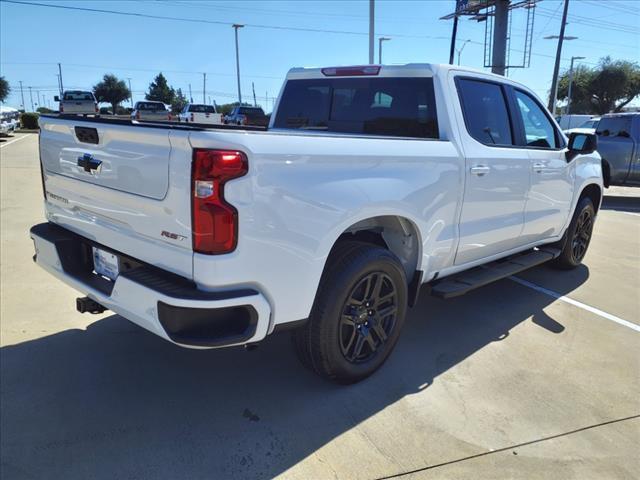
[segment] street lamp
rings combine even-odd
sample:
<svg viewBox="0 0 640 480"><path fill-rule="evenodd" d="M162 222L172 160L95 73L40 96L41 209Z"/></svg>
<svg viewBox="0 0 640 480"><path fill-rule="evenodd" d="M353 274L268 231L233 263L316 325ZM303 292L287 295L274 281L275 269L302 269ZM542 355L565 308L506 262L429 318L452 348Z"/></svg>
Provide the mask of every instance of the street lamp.
<svg viewBox="0 0 640 480"><path fill-rule="evenodd" d="M579 60L584 59L587 57L579 56L572 56L571 61L569 75L568 96L566 110L566 112L567 116L570 112L570 111L572 96L573 71L574 61L575 60Z"/></svg>
<svg viewBox="0 0 640 480"><path fill-rule="evenodd" d="M460 65L460 60L461 54L466 44L470 42L470 39L468 39L464 41L464 42L460 48L461 49L457 49L457 51L458 59L457 64Z"/></svg>
<svg viewBox="0 0 640 480"><path fill-rule="evenodd" d="M239 57L238 38L238 29L245 26L242 24L233 24L232 26L234 29L235 36L236 58L237 81L238 99L238 105L241 106L242 102L241 92L240 79Z"/></svg>
<svg viewBox="0 0 640 480"><path fill-rule="evenodd" d="M382 62L382 42L385 41L389 41L392 39L389 37L379 37L379 63L381 66Z"/></svg>
<svg viewBox="0 0 640 480"><path fill-rule="evenodd" d="M549 106L552 114L555 115L557 98L558 86L558 73L559 57L560 53L561 45L564 40L574 40L579 38L575 36L553 35L542 37L545 39L559 39L559 46L556 58L556 66L554 70L554 76L552 80L552 94L551 101ZM562 33L565 31L563 26Z"/></svg>

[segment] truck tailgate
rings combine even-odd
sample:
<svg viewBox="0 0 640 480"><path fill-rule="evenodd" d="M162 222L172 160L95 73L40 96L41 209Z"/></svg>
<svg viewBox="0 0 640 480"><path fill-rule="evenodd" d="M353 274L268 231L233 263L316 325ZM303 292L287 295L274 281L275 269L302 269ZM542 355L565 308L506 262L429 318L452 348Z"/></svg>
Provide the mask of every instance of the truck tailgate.
<svg viewBox="0 0 640 480"><path fill-rule="evenodd" d="M191 206L190 179L192 149L189 144L188 132L152 126L97 122L50 117L41 117L40 154L47 200L47 215L49 220L115 250L186 277L192 278Z"/></svg>

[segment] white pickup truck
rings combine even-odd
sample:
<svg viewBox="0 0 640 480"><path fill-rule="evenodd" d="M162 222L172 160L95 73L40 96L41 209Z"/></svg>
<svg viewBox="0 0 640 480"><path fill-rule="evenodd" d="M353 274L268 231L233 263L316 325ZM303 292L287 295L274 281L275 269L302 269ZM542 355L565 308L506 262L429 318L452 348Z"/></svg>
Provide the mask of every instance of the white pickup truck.
<svg viewBox="0 0 640 480"><path fill-rule="evenodd" d="M576 134L567 139L539 100L527 87L499 76L452 66L412 64L401 66L380 66L290 69L268 129L225 126L203 127L85 118L41 117L40 153L47 222L31 228L36 263L86 296L76 301L79 312L112 310L167 340L183 347L202 348L255 344L279 329L292 328L296 349L302 361L319 374L340 383L358 382L378 369L395 346L407 312L420 291L449 298L547 261L565 269L579 265L587 249L602 193L602 172L594 135Z"/></svg>

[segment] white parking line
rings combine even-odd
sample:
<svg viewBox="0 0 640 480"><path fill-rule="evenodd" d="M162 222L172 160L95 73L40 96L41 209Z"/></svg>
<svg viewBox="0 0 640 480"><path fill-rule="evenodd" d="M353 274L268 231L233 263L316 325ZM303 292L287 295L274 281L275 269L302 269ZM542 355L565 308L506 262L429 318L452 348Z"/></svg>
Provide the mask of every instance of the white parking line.
<svg viewBox="0 0 640 480"><path fill-rule="evenodd" d="M591 306L562 295L558 293L517 277L512 276L508 278L517 283L535 290L567 303L595 314L601 317L614 322L640 333L640 325L638 325L613 315Z"/></svg>
<svg viewBox="0 0 640 480"><path fill-rule="evenodd" d="M0 144L0 148L3 148L13 143L23 139L29 137L29 135L22 135L12 140L2 144L1 146Z"/></svg>

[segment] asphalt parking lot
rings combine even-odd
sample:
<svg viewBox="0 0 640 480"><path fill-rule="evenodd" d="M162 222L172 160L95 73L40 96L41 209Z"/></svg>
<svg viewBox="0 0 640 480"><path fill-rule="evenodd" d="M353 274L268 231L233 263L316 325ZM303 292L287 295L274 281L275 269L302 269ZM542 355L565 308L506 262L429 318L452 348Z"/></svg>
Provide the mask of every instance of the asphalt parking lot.
<svg viewBox="0 0 640 480"><path fill-rule="evenodd" d="M449 301L424 296L410 314L398 347L382 370L368 380L350 387L335 386L306 371L297 361L286 334L274 336L251 353L239 348L208 351L191 351L175 347L110 312L96 316L75 313L76 293L34 265L29 226L44 220L36 134L17 135L0 143L1 214L1 313L0 354L1 476L7 479L54 478L75 479L98 478L263 478L328 479L421 478L631 479L640 477L640 189L620 188L608 189L584 266L566 273L543 266Z"/></svg>

